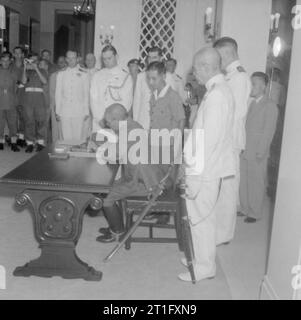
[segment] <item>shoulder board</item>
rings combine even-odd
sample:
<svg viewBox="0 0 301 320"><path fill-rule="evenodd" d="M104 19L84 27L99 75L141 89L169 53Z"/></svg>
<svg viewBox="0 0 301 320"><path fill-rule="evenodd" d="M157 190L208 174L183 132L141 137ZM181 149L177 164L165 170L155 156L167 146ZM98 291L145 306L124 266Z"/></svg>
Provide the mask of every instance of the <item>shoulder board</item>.
<svg viewBox="0 0 301 320"><path fill-rule="evenodd" d="M237 69L239 72L246 72L246 71L242 66L238 66Z"/></svg>
<svg viewBox="0 0 301 320"><path fill-rule="evenodd" d="M80 72L84 72L87 73L88 72L87 69L85 69L81 67L78 69Z"/></svg>

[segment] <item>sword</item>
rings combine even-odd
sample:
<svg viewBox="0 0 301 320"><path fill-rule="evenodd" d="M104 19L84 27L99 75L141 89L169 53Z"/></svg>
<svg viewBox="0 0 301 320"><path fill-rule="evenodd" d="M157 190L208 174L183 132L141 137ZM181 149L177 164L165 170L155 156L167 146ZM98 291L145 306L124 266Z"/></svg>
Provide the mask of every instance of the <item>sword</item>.
<svg viewBox="0 0 301 320"><path fill-rule="evenodd" d="M166 181L170 175L172 171L173 166L170 166L167 173L159 183L152 191L151 195L149 197L148 203L133 225L132 226L126 233L122 238L122 239L115 247L107 256L103 261L108 262L115 254L125 243L134 232L137 228L138 226L145 217L149 211L155 204L157 199L162 193L165 187Z"/></svg>

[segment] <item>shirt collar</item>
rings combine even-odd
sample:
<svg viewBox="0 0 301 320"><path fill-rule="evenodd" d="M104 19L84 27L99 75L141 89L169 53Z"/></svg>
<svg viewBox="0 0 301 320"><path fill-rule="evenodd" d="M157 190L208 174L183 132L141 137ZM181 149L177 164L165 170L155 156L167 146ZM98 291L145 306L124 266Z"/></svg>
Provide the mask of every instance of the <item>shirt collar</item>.
<svg viewBox="0 0 301 320"><path fill-rule="evenodd" d="M215 84L225 81L224 75L220 73L221 74L218 74L214 76L210 79L209 79L205 85L208 92Z"/></svg>
<svg viewBox="0 0 301 320"><path fill-rule="evenodd" d="M236 70L238 66L241 66L241 64L240 60L235 60L226 67L226 72L229 73L230 73Z"/></svg>
<svg viewBox="0 0 301 320"><path fill-rule="evenodd" d="M258 103L263 99L264 95L261 96L257 98L255 98L256 103Z"/></svg>
<svg viewBox="0 0 301 320"><path fill-rule="evenodd" d="M159 95L158 94L158 90L156 90L154 91L154 95L156 100L160 98L163 98L166 94L170 86L168 85L170 84L166 84L165 86L161 91Z"/></svg>

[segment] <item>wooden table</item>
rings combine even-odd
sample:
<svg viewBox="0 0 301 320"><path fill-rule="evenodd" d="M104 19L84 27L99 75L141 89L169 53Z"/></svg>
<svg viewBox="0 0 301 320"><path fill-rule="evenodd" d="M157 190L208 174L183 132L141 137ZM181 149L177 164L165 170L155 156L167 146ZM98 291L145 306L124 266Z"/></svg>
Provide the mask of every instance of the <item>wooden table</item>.
<svg viewBox="0 0 301 320"><path fill-rule="evenodd" d="M108 193L117 173L118 165L100 165L95 158L77 158L71 157L67 160L50 159L48 155L49 149L45 149L0 179L0 183L13 186L24 191L16 193L15 201L18 209L29 207L33 220L35 237L41 249L41 256L29 262L23 266L15 268L13 275L18 276L29 276L33 275L43 277L59 276L70 279L81 278L90 281L100 281L103 273L89 266L77 256L75 249L81 234L83 217L85 210L89 205L94 209L100 209L102 205L102 198Z"/></svg>

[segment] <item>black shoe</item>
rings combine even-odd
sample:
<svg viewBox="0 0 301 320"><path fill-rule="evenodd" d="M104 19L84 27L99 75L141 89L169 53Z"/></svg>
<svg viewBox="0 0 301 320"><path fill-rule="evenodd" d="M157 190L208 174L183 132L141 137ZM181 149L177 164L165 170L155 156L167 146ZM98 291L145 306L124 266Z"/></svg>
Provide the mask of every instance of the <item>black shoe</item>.
<svg viewBox="0 0 301 320"><path fill-rule="evenodd" d="M22 148L26 147L26 145L27 145L25 140L23 139L17 139L17 145Z"/></svg>
<svg viewBox="0 0 301 320"><path fill-rule="evenodd" d="M167 225L169 222L170 218L170 214L168 213L163 213L159 214L159 216L156 222L156 224Z"/></svg>
<svg viewBox="0 0 301 320"><path fill-rule="evenodd" d="M30 146L29 144L25 150L26 153L32 153L34 149L34 147L31 143Z"/></svg>
<svg viewBox="0 0 301 320"><path fill-rule="evenodd" d="M0 143L0 150L4 150L4 143Z"/></svg>
<svg viewBox="0 0 301 320"><path fill-rule="evenodd" d="M110 231L109 227L105 228L106 227L102 227L97 231L102 234L107 234L109 231L110 233Z"/></svg>
<svg viewBox="0 0 301 320"><path fill-rule="evenodd" d="M257 220L256 219L251 217L248 217L244 219L244 222L247 223L255 223Z"/></svg>
<svg viewBox="0 0 301 320"><path fill-rule="evenodd" d="M90 205L89 205L86 210L85 212L88 216L93 217L101 216L102 215L102 211L101 209L97 210L92 209Z"/></svg>
<svg viewBox="0 0 301 320"><path fill-rule="evenodd" d="M111 229L108 229L108 232L102 235L97 237L96 240L97 241L103 243L109 243L117 241L119 241L122 236L125 233L114 233L109 230Z"/></svg>
<svg viewBox="0 0 301 320"><path fill-rule="evenodd" d="M14 152L20 152L20 150L17 145L16 143L12 143L11 146L11 150Z"/></svg>
<svg viewBox="0 0 301 320"><path fill-rule="evenodd" d="M239 211L237 213L238 218L239 217L244 217L245 215L243 212Z"/></svg>
<svg viewBox="0 0 301 320"><path fill-rule="evenodd" d="M36 148L36 152L38 152L42 151L45 147L44 145L38 144L37 144Z"/></svg>

